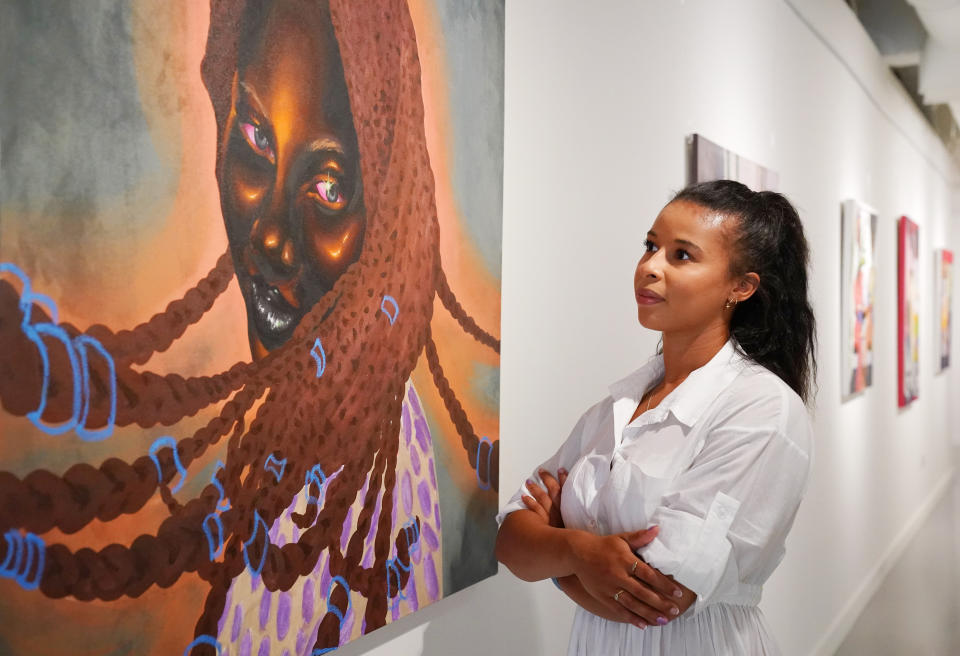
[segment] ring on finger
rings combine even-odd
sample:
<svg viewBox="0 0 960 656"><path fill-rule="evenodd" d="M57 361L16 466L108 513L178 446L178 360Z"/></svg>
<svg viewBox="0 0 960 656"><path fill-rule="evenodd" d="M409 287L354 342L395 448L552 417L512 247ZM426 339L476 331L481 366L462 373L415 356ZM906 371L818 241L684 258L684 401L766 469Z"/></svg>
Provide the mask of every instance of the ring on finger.
<svg viewBox="0 0 960 656"><path fill-rule="evenodd" d="M621 595L623 594L624 590L620 589L622 590L618 590L613 596L613 599L618 602Z"/></svg>
<svg viewBox="0 0 960 656"><path fill-rule="evenodd" d="M635 560L635 561L632 566L630 571L630 575L633 576L639 563L639 560Z"/></svg>

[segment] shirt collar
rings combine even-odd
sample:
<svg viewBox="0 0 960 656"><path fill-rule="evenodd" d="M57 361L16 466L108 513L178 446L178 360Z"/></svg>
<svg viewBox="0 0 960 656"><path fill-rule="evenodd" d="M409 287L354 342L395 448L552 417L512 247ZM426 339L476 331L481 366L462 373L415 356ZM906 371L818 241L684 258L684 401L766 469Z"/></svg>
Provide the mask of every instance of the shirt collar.
<svg viewBox="0 0 960 656"><path fill-rule="evenodd" d="M731 336L721 349L703 366L691 372L683 382L662 400L658 407L664 416L668 410L685 425L693 427L705 410L734 379L748 362L738 349L735 339ZM614 400L627 399L633 402L634 408L648 388L664 376L663 354L657 354L649 359L642 367L620 380L610 385L609 390Z"/></svg>

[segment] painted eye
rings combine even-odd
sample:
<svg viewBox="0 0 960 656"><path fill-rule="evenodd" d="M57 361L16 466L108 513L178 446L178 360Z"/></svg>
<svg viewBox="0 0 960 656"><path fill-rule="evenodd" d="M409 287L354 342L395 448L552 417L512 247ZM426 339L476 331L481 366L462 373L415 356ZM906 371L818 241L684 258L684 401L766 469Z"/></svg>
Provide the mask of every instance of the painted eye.
<svg viewBox="0 0 960 656"><path fill-rule="evenodd" d="M249 146L259 155L268 159L272 162L274 161L274 154L268 137L264 129L259 125L248 122L240 122L240 128L242 133Z"/></svg>
<svg viewBox="0 0 960 656"><path fill-rule="evenodd" d="M326 172L317 177L314 181L314 186L315 196L320 204L325 208L332 211L340 211L346 206L347 202L340 180L333 173Z"/></svg>

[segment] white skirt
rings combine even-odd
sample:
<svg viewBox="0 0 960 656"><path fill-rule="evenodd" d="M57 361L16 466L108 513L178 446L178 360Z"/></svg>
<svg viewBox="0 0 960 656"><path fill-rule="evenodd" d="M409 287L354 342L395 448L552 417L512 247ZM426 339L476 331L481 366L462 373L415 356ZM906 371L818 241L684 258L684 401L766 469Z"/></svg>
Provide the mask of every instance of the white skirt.
<svg viewBox="0 0 960 656"><path fill-rule="evenodd" d="M773 656L780 656L780 652L758 607L717 603L708 605L695 615L685 615L662 627L652 626L642 630L628 624L608 621L578 607L574 619L567 656Z"/></svg>

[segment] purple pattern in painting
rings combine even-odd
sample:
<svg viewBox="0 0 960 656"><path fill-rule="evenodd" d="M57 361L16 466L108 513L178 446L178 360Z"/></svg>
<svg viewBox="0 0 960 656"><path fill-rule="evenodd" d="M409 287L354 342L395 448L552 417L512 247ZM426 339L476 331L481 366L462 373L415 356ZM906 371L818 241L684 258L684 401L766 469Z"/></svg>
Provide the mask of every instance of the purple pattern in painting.
<svg viewBox="0 0 960 656"><path fill-rule="evenodd" d="M265 628L269 618L272 595L270 591L265 588L261 596L261 601L259 611L259 623L261 631Z"/></svg>
<svg viewBox="0 0 960 656"><path fill-rule="evenodd" d="M407 471L403 472L401 490L401 497L404 511L407 515L411 514L413 509L412 502L412 490L410 473Z"/></svg>
<svg viewBox="0 0 960 656"><path fill-rule="evenodd" d="M426 482L421 480L418 485L418 494L421 511L424 515L429 514L433 507L430 490Z"/></svg>
<svg viewBox="0 0 960 656"><path fill-rule="evenodd" d="M417 449L411 448L409 450L411 466L416 476L420 476L421 467L420 458Z"/></svg>
<svg viewBox="0 0 960 656"><path fill-rule="evenodd" d="M428 462L428 471L430 476L431 484L434 490L438 489L437 488L437 483L433 458L430 458Z"/></svg>
<svg viewBox="0 0 960 656"><path fill-rule="evenodd" d="M439 595L439 584L433 560L433 554L427 554L424 560L424 577L428 594L431 600L437 600Z"/></svg>
<svg viewBox="0 0 960 656"><path fill-rule="evenodd" d="M367 543L371 543L377 528L383 500L383 492L378 493L373 513L372 514L370 526L365 541Z"/></svg>
<svg viewBox="0 0 960 656"><path fill-rule="evenodd" d="M355 619L355 615L351 606L348 611L341 624L340 643L341 645L349 642L352 632Z"/></svg>
<svg viewBox="0 0 960 656"><path fill-rule="evenodd" d="M425 421L422 417L418 417L415 422L416 434L417 441L420 447L421 451L426 452L429 450L430 435L429 430Z"/></svg>
<svg viewBox="0 0 960 656"><path fill-rule="evenodd" d="M347 509L347 511L341 536L341 551L345 550L349 540L352 521L353 507Z"/></svg>
<svg viewBox="0 0 960 656"><path fill-rule="evenodd" d="M368 568L372 565L374 557L374 551L372 542L367 548L361 564L364 568Z"/></svg>
<svg viewBox="0 0 960 656"><path fill-rule="evenodd" d="M260 644L260 647L258 651L258 656L270 656L270 640L268 636L264 636Z"/></svg>
<svg viewBox="0 0 960 656"><path fill-rule="evenodd" d="M402 431L405 438L405 443L408 447L410 444L412 423L411 425L410 410L408 404L403 404L402 408L401 423Z"/></svg>
<svg viewBox="0 0 960 656"><path fill-rule="evenodd" d="M260 583L260 576L258 575L256 576L251 577L251 592L255 592L257 589Z"/></svg>
<svg viewBox="0 0 960 656"><path fill-rule="evenodd" d="M288 632L289 628L290 612L291 606L290 595L288 591L284 591L280 593L278 602L276 626L277 628L277 636L280 641L284 640Z"/></svg>
<svg viewBox="0 0 960 656"><path fill-rule="evenodd" d="M417 589L414 576L410 576L408 580L408 585L406 591L407 600L412 610L417 611L419 606L417 596Z"/></svg>
<svg viewBox="0 0 960 656"><path fill-rule="evenodd" d="M239 656L250 656L252 645L252 638L250 630L248 629L241 643L239 650Z"/></svg>
<svg viewBox="0 0 960 656"><path fill-rule="evenodd" d="M307 638L302 630L298 630L297 634L296 643L296 650L297 654L304 654L306 643Z"/></svg>
<svg viewBox="0 0 960 656"><path fill-rule="evenodd" d="M436 551L439 546L439 540L437 535L431 526L428 522L422 522L422 536L425 540L431 551Z"/></svg>
<svg viewBox="0 0 960 656"><path fill-rule="evenodd" d="M320 594L324 599L329 593L331 582L331 576L329 570L327 559L324 559L323 564L323 569L320 582Z"/></svg>
<svg viewBox="0 0 960 656"><path fill-rule="evenodd" d="M240 604L238 603L235 608L234 615L234 619L231 634L231 641L234 642L238 639L242 624L242 609Z"/></svg>
<svg viewBox="0 0 960 656"><path fill-rule="evenodd" d="M301 611L304 622L308 622L312 619L314 610L314 586L313 579L308 576L306 578L302 592L302 596Z"/></svg>

